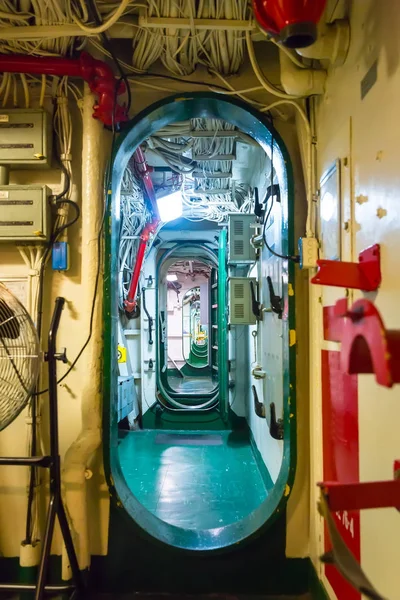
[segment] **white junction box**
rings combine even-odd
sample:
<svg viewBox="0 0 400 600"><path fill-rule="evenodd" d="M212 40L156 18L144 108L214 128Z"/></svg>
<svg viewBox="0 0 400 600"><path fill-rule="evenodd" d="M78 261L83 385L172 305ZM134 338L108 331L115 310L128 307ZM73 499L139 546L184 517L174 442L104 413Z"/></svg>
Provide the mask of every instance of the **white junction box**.
<svg viewBox="0 0 400 600"><path fill-rule="evenodd" d="M256 250L251 243L251 239L255 234L255 219L254 215L243 214L239 213L233 213L229 215L228 228L228 263L232 265L245 264L252 264L256 259Z"/></svg>
<svg viewBox="0 0 400 600"><path fill-rule="evenodd" d="M233 325L248 325L256 323L256 317L252 310L252 303L251 284L253 284L255 294L257 294L257 278L239 277L230 277L228 281L229 283L229 323Z"/></svg>
<svg viewBox="0 0 400 600"><path fill-rule="evenodd" d="M133 374L129 376L118 376L118 422L125 418L129 414L133 412L133 418L136 418L139 414L139 408Z"/></svg>
<svg viewBox="0 0 400 600"><path fill-rule="evenodd" d="M8 109L0 108L0 165L9 165L11 169L26 168L38 168L42 169L50 166L51 160L51 148L52 132L50 115L43 109Z"/></svg>
<svg viewBox="0 0 400 600"><path fill-rule="evenodd" d="M49 197L52 191L47 186L33 185L10 185L8 186L0 186L0 241L44 241L48 239L50 234L50 214Z"/></svg>

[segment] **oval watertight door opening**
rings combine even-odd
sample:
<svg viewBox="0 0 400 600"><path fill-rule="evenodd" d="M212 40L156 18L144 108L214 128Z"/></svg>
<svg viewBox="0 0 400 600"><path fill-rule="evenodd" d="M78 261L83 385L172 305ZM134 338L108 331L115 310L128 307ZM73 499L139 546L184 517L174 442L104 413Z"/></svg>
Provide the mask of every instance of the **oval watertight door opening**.
<svg viewBox="0 0 400 600"><path fill-rule="evenodd" d="M295 467L295 347L289 343L289 331L294 328L294 267L288 257L294 254L293 215L293 187L290 162L282 140L263 115L242 102L212 93L193 93L170 97L149 107L129 123L112 158L112 191L110 207L110 230L106 235L105 318L104 440L107 477L113 499L139 529L157 541L188 551L214 551L234 546L267 528L284 510L291 488Z"/></svg>

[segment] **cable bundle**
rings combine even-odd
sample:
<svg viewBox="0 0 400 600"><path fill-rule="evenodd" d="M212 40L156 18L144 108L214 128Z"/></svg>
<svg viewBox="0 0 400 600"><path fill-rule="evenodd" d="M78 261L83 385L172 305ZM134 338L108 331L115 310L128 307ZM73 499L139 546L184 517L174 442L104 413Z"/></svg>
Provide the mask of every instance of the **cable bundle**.
<svg viewBox="0 0 400 600"><path fill-rule="evenodd" d="M147 71L152 64L160 58L165 67L173 74L183 76L188 75L193 72L199 63L206 65L210 69L225 75L235 74L239 69L244 59L244 32L229 30L196 30L194 19L206 19L249 20L249 9L247 0L161 0L156 3L154 0L148 0L147 16L152 17L181 18L189 19L193 23L190 29L164 28L166 29L150 28L138 29L133 40L133 51L132 62L135 69L142 72Z"/></svg>
<svg viewBox="0 0 400 600"><path fill-rule="evenodd" d="M251 191L246 184L235 181L232 169L233 161L229 159L219 160L219 156L234 156L235 139L242 134L231 124L219 119L194 118L190 120L172 124L156 132L148 141L148 148L154 153L161 157L176 175L170 187L176 189L178 176L183 199L184 209L183 216L190 221L208 220L216 222L224 222L229 212L249 212L252 206ZM196 131L210 132L210 135L198 137L192 134ZM219 131L232 132L232 136L217 136Z"/></svg>
<svg viewBox="0 0 400 600"><path fill-rule="evenodd" d="M119 249L119 273L118 277L119 283L119 307L124 311L124 301L127 296L132 274L132 267L135 263L139 236L149 216L147 212L141 187L131 170L127 168L124 174L121 189L121 229Z"/></svg>

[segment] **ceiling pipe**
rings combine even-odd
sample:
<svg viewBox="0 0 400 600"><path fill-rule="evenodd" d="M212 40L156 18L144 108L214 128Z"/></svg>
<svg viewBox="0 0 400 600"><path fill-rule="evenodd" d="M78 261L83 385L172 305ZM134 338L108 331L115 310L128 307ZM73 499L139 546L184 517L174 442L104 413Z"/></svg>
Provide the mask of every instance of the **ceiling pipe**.
<svg viewBox="0 0 400 600"><path fill-rule="evenodd" d="M101 121L104 125L111 126L128 120L127 108L116 101L116 96L123 94L126 90L124 82L116 80L112 69L104 62L96 59L86 52L82 52L78 59L72 59L53 57L36 57L24 55L0 55L0 72L34 74L81 78L87 82L91 91L99 98L94 107L93 117Z"/></svg>
<svg viewBox="0 0 400 600"><path fill-rule="evenodd" d="M280 75L282 87L286 93L292 96L306 96L323 94L327 75L326 71L298 67L293 62L284 52L279 52L280 68Z"/></svg>
<svg viewBox="0 0 400 600"><path fill-rule="evenodd" d="M333 67L342 66L346 59L350 43L350 28L347 20L338 20L329 24L325 24L320 28L317 41L307 48L297 48L296 51L299 55L309 59L324 60L329 60Z"/></svg>

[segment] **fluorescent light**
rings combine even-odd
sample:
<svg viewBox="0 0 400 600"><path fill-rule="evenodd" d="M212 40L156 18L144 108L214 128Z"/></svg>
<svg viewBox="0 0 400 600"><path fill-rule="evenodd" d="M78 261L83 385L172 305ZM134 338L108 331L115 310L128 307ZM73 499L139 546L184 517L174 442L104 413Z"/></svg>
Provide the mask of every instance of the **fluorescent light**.
<svg viewBox="0 0 400 600"><path fill-rule="evenodd" d="M166 279L168 281L173 282L178 280L178 278L176 274L174 273L170 273L172 274L167 274Z"/></svg>
<svg viewBox="0 0 400 600"><path fill-rule="evenodd" d="M160 220L165 223L177 219L182 216L182 195L180 191L176 191L164 196L157 198L157 203Z"/></svg>

